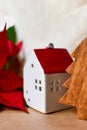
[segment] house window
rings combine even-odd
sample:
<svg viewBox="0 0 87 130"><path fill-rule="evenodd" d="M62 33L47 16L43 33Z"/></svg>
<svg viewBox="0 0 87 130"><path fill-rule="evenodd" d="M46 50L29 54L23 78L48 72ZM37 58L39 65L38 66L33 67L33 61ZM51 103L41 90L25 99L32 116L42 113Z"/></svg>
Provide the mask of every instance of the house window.
<svg viewBox="0 0 87 130"><path fill-rule="evenodd" d="M61 87L60 85L58 91L61 91Z"/></svg>
<svg viewBox="0 0 87 130"><path fill-rule="evenodd" d="M53 86L51 89L51 92L55 91L54 90Z"/></svg>
<svg viewBox="0 0 87 130"><path fill-rule="evenodd" d="M37 79L35 79L35 83L37 83Z"/></svg>
<svg viewBox="0 0 87 130"><path fill-rule="evenodd" d="M61 80L59 79L55 80L51 80L50 83L50 88L51 86L50 91L52 92L61 91Z"/></svg>
<svg viewBox="0 0 87 130"><path fill-rule="evenodd" d="M57 82L58 86L59 85L61 84L61 80L58 79Z"/></svg>
<svg viewBox="0 0 87 130"><path fill-rule="evenodd" d="M42 90L41 84L43 82L40 80L35 79L35 90L43 91Z"/></svg>
<svg viewBox="0 0 87 130"><path fill-rule="evenodd" d="M30 102L30 98L28 98L29 103Z"/></svg>
<svg viewBox="0 0 87 130"><path fill-rule="evenodd" d="M41 85L39 88L39 91L42 91Z"/></svg>
<svg viewBox="0 0 87 130"><path fill-rule="evenodd" d="M54 86L55 84L55 80L51 80L50 83L50 85Z"/></svg>
<svg viewBox="0 0 87 130"><path fill-rule="evenodd" d="M26 94L28 94L28 90L26 90Z"/></svg>
<svg viewBox="0 0 87 130"><path fill-rule="evenodd" d="M32 69L34 66L34 64L31 64Z"/></svg>
<svg viewBox="0 0 87 130"><path fill-rule="evenodd" d="M56 87L56 91L59 91L59 87Z"/></svg>
<svg viewBox="0 0 87 130"><path fill-rule="evenodd" d="M39 84L41 84L41 80L39 80Z"/></svg>
<svg viewBox="0 0 87 130"><path fill-rule="evenodd" d="M37 85L35 85L35 89L37 89Z"/></svg>

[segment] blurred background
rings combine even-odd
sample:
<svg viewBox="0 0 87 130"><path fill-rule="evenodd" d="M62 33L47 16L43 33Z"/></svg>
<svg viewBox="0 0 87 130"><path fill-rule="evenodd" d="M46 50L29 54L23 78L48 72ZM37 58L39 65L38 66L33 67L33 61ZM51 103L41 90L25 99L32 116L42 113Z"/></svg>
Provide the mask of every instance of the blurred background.
<svg viewBox="0 0 87 130"><path fill-rule="evenodd" d="M23 48L22 50L25 57L27 59L29 55L31 50L35 48L41 48L45 47L51 42L53 42L56 48L57 47L67 48L70 53L73 51L80 42L81 40L87 36L87 0L0 0L0 30L2 30L5 24L6 21L7 23L7 28L12 25L15 25L18 35L19 40L23 40Z"/></svg>

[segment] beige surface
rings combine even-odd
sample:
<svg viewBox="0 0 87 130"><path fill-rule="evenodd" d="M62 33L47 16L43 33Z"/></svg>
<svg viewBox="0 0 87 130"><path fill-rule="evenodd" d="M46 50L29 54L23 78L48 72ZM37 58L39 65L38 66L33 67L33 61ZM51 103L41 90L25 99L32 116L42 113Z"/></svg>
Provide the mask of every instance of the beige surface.
<svg viewBox="0 0 87 130"><path fill-rule="evenodd" d="M44 114L39 112L32 109L29 109L30 114L23 113L25 112L9 109L4 108L6 109L0 112L0 130L87 130L87 121L81 120L78 119L76 114L76 110L74 109L70 109L54 113L50 114Z"/></svg>

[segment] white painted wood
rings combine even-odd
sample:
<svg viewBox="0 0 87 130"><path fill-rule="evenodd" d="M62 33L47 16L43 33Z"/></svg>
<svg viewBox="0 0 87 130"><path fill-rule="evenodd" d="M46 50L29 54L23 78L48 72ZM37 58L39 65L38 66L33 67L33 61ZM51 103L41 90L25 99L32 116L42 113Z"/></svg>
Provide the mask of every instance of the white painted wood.
<svg viewBox="0 0 87 130"><path fill-rule="evenodd" d="M24 69L24 97L26 101L27 105L33 107L33 108L43 112L45 111L45 106L44 108L45 104L45 76L43 72L43 70L40 65L40 64L37 59L37 58L34 53L33 51L31 55L28 60L28 61L25 66ZM37 90L36 88L35 86L37 86ZM32 66L33 63L33 68ZM37 79L37 84L36 82ZM42 83L39 83L40 82Z"/></svg>

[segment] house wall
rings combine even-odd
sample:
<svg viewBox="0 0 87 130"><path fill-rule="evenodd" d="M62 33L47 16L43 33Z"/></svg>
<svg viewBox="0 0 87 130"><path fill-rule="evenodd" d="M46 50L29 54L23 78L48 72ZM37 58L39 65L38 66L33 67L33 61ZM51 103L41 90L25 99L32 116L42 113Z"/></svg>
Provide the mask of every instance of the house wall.
<svg viewBox="0 0 87 130"><path fill-rule="evenodd" d="M58 73L56 74L48 74L44 75L46 76L46 113L48 113L64 109L68 107L69 106L61 105L63 104L58 104L58 102L61 96L65 93L67 89L65 89L62 85L64 82L65 81L69 78L70 75L67 73Z"/></svg>
<svg viewBox="0 0 87 130"><path fill-rule="evenodd" d="M26 101L28 105L29 106L35 109L43 112L45 108L44 105L45 107L45 98L46 100L45 91L45 76L42 68L41 67L40 63L39 63L37 58L34 52L35 51L32 51L30 56L26 64L25 63L24 72L24 96Z"/></svg>
<svg viewBox="0 0 87 130"><path fill-rule="evenodd" d="M73 50L86 35L87 37L87 0L3 0L1 1L0 2L0 29L4 27L1 26L4 26L4 22L7 22L9 26L13 24L15 24L18 32L19 38L19 39L24 41L24 45L23 50L26 57L27 59L28 57L31 49L36 48L46 47L49 42L53 42L55 45L55 47L64 47L68 49L70 53L73 51Z"/></svg>

